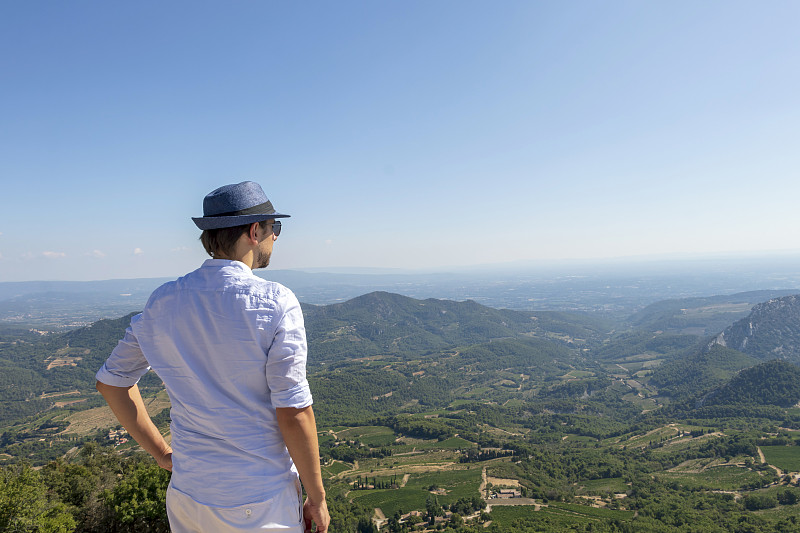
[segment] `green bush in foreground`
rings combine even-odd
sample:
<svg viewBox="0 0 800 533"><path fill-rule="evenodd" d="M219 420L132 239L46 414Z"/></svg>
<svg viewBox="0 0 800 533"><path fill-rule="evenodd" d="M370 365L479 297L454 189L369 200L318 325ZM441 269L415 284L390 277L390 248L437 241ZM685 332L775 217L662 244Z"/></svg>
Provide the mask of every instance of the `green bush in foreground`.
<svg viewBox="0 0 800 533"><path fill-rule="evenodd" d="M141 464L111 490L105 493L105 499L108 506L112 509L118 521L122 524L132 527L136 531L159 533L166 533L170 531L166 510L166 491L170 478L170 473L154 464Z"/></svg>
<svg viewBox="0 0 800 533"><path fill-rule="evenodd" d="M38 472L34 471L29 465L25 464L11 468L3 468L0 472L0 531L6 531L18 533L34 532L39 533L72 533L76 527L76 523L72 515L63 503L51 500L48 496L47 489Z"/></svg>

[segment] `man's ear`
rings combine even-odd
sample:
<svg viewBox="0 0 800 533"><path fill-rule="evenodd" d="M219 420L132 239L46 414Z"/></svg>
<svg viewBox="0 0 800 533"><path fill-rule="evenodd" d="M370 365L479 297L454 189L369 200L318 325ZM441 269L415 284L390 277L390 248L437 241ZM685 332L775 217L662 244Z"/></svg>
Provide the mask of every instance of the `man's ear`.
<svg viewBox="0 0 800 533"><path fill-rule="evenodd" d="M250 225L248 235L248 239L250 244L254 245L258 244L258 239L257 234L259 223L255 222Z"/></svg>

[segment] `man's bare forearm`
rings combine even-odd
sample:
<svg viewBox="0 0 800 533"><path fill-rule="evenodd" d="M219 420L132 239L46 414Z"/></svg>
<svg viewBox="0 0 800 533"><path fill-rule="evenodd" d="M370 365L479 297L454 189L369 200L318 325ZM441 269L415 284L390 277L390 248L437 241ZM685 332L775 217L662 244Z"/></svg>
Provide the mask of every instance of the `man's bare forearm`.
<svg viewBox="0 0 800 533"><path fill-rule="evenodd" d="M324 487L322 482L317 433L315 419L312 406L300 409L290 408L277 408L276 413L278 424L287 448L295 464L308 497L303 507L303 519L306 532L312 532L312 523L316 525L316 533L327 533L330 521L330 517L328 513Z"/></svg>
<svg viewBox="0 0 800 533"><path fill-rule="evenodd" d="M152 421L145 407L137 384L130 387L119 387L108 385L98 381L96 385L97 390L101 393L119 421L135 441L146 451L155 458L159 466L171 471L172 465L171 455L172 450Z"/></svg>
<svg viewBox="0 0 800 533"><path fill-rule="evenodd" d="M322 482L317 433L315 420L312 407L310 406L302 409L288 408L276 408L277 420L285 443L299 473L305 489L310 498L317 503L325 499L325 492Z"/></svg>

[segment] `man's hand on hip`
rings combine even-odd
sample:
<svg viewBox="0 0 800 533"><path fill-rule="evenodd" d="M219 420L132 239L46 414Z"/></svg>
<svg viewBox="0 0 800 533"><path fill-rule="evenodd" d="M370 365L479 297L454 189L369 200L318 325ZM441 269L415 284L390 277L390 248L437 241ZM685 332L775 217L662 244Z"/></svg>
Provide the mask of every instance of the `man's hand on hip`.
<svg viewBox="0 0 800 533"><path fill-rule="evenodd" d="M169 471L172 471L172 449L170 448L165 451L163 455L155 457L158 465L158 466Z"/></svg>
<svg viewBox="0 0 800 533"><path fill-rule="evenodd" d="M312 530L312 521L316 526L316 533L323 533L327 532L330 521L330 517L328 511L325 499L322 499L321 503L317 504L313 503L310 498L307 498L303 507L303 517L305 525L305 532L310 533Z"/></svg>

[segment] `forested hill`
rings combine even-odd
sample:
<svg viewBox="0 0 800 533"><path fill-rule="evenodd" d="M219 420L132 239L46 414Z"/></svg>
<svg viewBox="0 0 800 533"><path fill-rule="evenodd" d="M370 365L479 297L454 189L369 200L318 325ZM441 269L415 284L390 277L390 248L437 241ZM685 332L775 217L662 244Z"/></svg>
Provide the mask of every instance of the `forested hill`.
<svg viewBox="0 0 800 533"><path fill-rule="evenodd" d="M339 359L389 354L414 356L438 350L479 343L501 338L542 337L575 346L593 345L600 342L613 325L605 320L578 314L555 312L525 312L490 308L468 300L463 302L433 299L420 300L385 292L373 292L342 303L323 306L303 305L312 363Z"/></svg>
<svg viewBox="0 0 800 533"><path fill-rule="evenodd" d="M649 382L662 394L674 398L697 398L714 388L720 386L730 379L739 371L757 364L758 360L740 352L715 344L710 350L705 350L690 356L665 363L656 368Z"/></svg>
<svg viewBox="0 0 800 533"><path fill-rule="evenodd" d="M718 389L708 394L703 400L703 405L728 405L735 404L758 405L769 405L787 408L796 405L800 399L800 367L781 360L773 360L741 371L727 383Z"/></svg>
<svg viewBox="0 0 800 533"><path fill-rule="evenodd" d="M712 343L735 349L762 360L781 358L796 363L800 363L800 295L792 295L773 299L756 305L748 316L734 323L717 336Z"/></svg>
<svg viewBox="0 0 800 533"><path fill-rule="evenodd" d="M489 308L471 301L419 300L385 292L374 292L343 303L324 306L303 305L309 342L309 362L311 366L337 361L344 362L370 356L390 356L408 359L459 349L466 355L480 352L478 345L494 341L488 352L510 352L525 360L553 346L582 347L599 342L612 326L608 322L583 315L554 312L522 312ZM95 373L122 336L130 321L130 315L117 319L100 321L66 333L41 336L35 333L0 337L0 422L32 415L50 408L57 400L59 393L75 390L93 392ZM152 373L143 378L142 386L159 386L158 378Z"/></svg>

